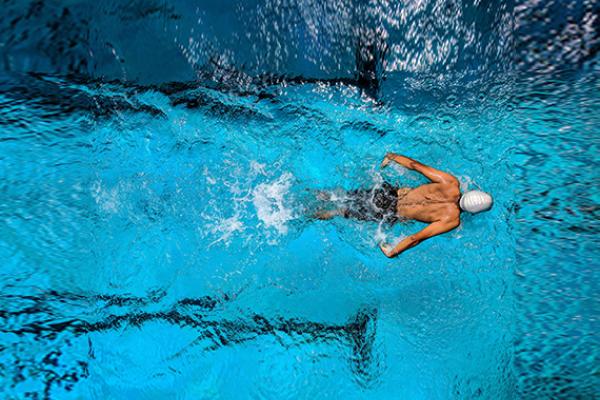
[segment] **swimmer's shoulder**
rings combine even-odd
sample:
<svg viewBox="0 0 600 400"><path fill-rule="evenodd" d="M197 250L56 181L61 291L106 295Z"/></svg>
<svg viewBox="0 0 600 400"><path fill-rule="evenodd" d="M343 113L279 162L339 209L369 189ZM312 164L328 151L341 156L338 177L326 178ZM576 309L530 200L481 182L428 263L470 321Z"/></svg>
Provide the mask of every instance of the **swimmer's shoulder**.
<svg viewBox="0 0 600 400"><path fill-rule="evenodd" d="M459 184L455 183L448 183L450 184L445 184L445 189L447 194L453 197L458 196L460 196L460 188Z"/></svg>
<svg viewBox="0 0 600 400"><path fill-rule="evenodd" d="M440 221L446 224L450 230L454 229L460 225L460 208L456 205L452 204L448 204L443 207L442 214Z"/></svg>

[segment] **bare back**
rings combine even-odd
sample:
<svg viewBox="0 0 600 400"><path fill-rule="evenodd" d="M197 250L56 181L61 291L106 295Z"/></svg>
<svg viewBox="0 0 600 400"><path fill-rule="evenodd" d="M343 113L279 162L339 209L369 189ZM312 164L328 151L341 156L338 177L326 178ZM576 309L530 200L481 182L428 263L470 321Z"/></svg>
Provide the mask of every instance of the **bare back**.
<svg viewBox="0 0 600 400"><path fill-rule="evenodd" d="M423 222L447 221L451 220L460 219L460 210L458 203L460 196L460 190L457 183L454 182L450 183L434 183L426 184L410 190L402 189L399 190L399 197L397 205L397 213L400 217L417 220Z"/></svg>
<svg viewBox="0 0 600 400"><path fill-rule="evenodd" d="M392 162L396 163L408 169L418 171L432 182L413 189L409 188L401 188L397 190L396 213L400 218L413 219L429 224L420 231L404 238L393 247L382 241L379 246L383 253L388 257L395 257L406 250L413 247L430 238L451 231L460 225L460 212L459 201L461 196L459 182L453 175L428 166L408 157L393 153L387 153L380 165L383 169ZM331 211L320 212L316 216L320 219L328 219L338 216L348 217L352 215L344 207ZM389 204L393 207L393 201Z"/></svg>
<svg viewBox="0 0 600 400"><path fill-rule="evenodd" d="M408 157L388 152L381 163L381 168L385 168L392 161L408 169L418 171L432 182L413 189L402 189L398 190L397 214L401 217L413 219L428 223L430 224L418 232L403 239L393 247L385 243L380 243L380 248L387 257L394 257L408 249L413 247L430 238L451 231L460 225L460 214L459 201L461 194L458 180L453 175L428 166Z"/></svg>

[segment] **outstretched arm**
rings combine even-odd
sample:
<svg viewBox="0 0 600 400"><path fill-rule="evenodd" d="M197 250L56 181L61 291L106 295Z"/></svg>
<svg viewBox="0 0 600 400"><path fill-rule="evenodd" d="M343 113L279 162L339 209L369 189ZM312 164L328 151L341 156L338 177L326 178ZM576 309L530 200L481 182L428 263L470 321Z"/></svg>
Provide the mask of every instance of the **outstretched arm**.
<svg viewBox="0 0 600 400"><path fill-rule="evenodd" d="M454 183L458 184L458 180L453 176L449 174L430 167L408 157L392 153L387 153L381 164L381 168L386 167L392 160L406 168L417 171L433 182L438 183Z"/></svg>
<svg viewBox="0 0 600 400"><path fill-rule="evenodd" d="M455 228L459 225L460 221L458 218L454 220L444 221L437 221L429 225L419 232L405 238L392 248L388 245L384 243L380 243L380 248L385 255L390 258L395 257L406 250L415 246L427 239L449 231Z"/></svg>

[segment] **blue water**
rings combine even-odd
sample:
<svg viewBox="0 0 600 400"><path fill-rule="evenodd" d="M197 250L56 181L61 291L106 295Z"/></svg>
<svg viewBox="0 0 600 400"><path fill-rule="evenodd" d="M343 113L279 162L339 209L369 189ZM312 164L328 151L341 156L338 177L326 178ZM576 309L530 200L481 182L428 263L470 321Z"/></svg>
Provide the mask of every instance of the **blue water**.
<svg viewBox="0 0 600 400"><path fill-rule="evenodd" d="M191 6L182 2L116 4L78 1L65 7L33 2L9 3L0 18L0 198L0 392L2 398L103 399L315 399L330 398L367 399L590 399L598 396L598 178L599 80L592 6L571 1L582 36L571 36L573 27L563 26L562 46L535 52L547 23L559 26L564 14L542 24L524 4L466 2L292 3L265 2ZM367 187L386 181L406 187L425 182L417 173L394 167L380 172L378 165L388 150L404 154L459 177L462 189L482 189L495 196L493 210L476 216L464 215L459 229L425 242L395 259L384 258L376 244L383 239L392 242L423 228L417 221L390 226L346 220L314 221L314 190ZM378 88L356 81L353 43L361 15L387 33L388 53L377 71L381 79ZM564 38L584 40L573 52ZM551 5L536 12L553 14Z"/></svg>

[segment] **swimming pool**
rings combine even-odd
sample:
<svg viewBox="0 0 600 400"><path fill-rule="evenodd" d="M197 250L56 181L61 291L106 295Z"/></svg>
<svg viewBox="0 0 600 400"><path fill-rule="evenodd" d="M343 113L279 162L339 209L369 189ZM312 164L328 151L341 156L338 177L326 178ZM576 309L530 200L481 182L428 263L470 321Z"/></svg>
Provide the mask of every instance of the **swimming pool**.
<svg viewBox="0 0 600 400"><path fill-rule="evenodd" d="M342 17L322 26L318 6L296 1L278 11L276 2L258 3L255 14L266 21L291 18L297 10L310 13L304 20L329 29L314 43L305 31L300 42L289 41L271 77L222 67L196 80L179 79L183 66L197 66L207 50L193 41L224 32L225 11L247 19L250 5L207 6L171 20L167 16L189 7L175 2L129 16L136 8L101 7L76 1L67 14L82 24L87 15L98 16L89 44L112 36L110 64L98 56L85 75L67 73L66 59L39 61L35 52L9 48L10 64L0 78L0 183L0 287L0 377L5 398L265 398L434 399L591 398L598 393L597 348L597 184L597 153L599 120L597 63L585 61L583 72L558 75L476 64L483 76L472 75L469 55L455 61L440 43L427 58L411 53L411 43L398 42L388 20L393 61L407 54L417 72L392 63L375 95L349 80L333 79L348 59L335 50L349 39L332 33L346 26ZM388 261L375 246L383 238L393 240L421 229L418 222L391 227L345 220L315 221L309 218L314 189L362 187L384 180L414 186L423 178L397 167L381 172L377 167L387 150L403 153L456 175L464 188L480 188L494 194L495 204L490 213L464 217L458 229ZM179 50L179 59L168 61L164 73L139 61L145 48L131 52L135 39L121 39L119 51L112 29L136 31L135 25L109 29L107 21L115 17L143 22L145 29L174 43L173 48L156 47L161 56ZM429 2L424 10L407 1L408 27L419 27L427 11L444 18L463 40L473 34L442 2ZM281 33L259 31L250 39L276 53ZM490 64L505 53L459 46L450 35L447 42L484 58ZM477 23L515 11L502 3L474 18ZM240 44L228 50L241 60L257 55ZM307 50L304 61L284 63L294 47ZM444 64L469 73L437 72ZM467 3L451 2L459 10L474 11ZM344 16L331 1L324 10ZM297 73L319 79L284 79ZM59 30L56 36L68 41L68 32ZM402 22L402 10L391 12ZM29 25L41 17L27 17Z"/></svg>

